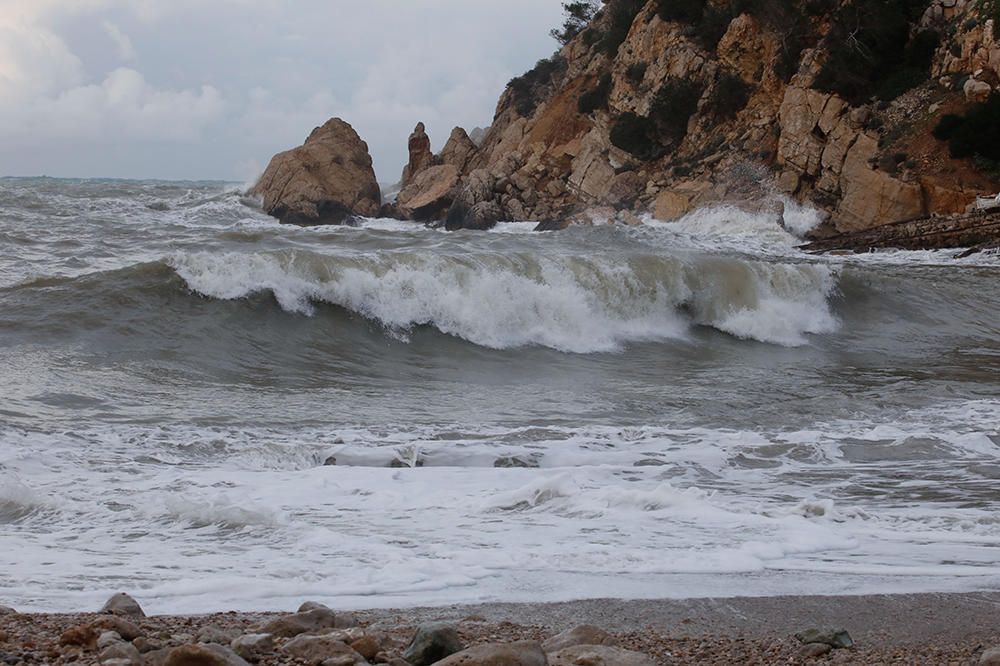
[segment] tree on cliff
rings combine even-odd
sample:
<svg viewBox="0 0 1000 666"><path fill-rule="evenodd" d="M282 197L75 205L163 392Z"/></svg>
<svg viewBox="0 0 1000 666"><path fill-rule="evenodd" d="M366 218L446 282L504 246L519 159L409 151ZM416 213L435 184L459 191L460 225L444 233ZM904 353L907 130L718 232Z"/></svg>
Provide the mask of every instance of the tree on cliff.
<svg viewBox="0 0 1000 666"><path fill-rule="evenodd" d="M550 31L550 35L562 44L566 44L583 31L594 17L598 10L596 0L580 0L582 1L567 2L563 3L563 9L566 16L562 29L557 28Z"/></svg>

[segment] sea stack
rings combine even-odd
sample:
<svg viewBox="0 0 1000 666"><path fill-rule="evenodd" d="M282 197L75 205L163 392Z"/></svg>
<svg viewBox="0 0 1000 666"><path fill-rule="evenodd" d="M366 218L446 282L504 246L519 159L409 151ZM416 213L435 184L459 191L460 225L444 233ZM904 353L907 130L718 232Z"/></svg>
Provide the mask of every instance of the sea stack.
<svg viewBox="0 0 1000 666"><path fill-rule="evenodd" d="M302 146L275 155L251 192L262 197L264 210L284 223L303 225L343 224L352 222L356 216L376 216L381 206L381 196L367 145L348 123L338 118L334 118L313 130Z"/></svg>

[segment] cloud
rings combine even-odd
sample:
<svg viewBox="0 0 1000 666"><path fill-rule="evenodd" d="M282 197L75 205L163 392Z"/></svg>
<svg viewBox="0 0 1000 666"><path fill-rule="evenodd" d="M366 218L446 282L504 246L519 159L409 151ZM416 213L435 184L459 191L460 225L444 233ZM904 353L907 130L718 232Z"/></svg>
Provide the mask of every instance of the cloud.
<svg viewBox="0 0 1000 666"><path fill-rule="evenodd" d="M107 20L103 20L102 26L108 36L116 46L120 58L125 61L132 60L135 56L135 52L130 38L119 29L115 24Z"/></svg>
<svg viewBox="0 0 1000 666"><path fill-rule="evenodd" d="M507 0L503 3L433 0L403 3L393 0L212 0L0 0L0 175L44 172L56 175L112 175L142 177L243 178L252 165L265 164L274 153L301 143L310 130L336 114L354 125L369 144L380 180L395 181L406 157L406 138L417 121L424 121L437 150L456 124L470 128L491 122L495 103L507 81L556 48L546 32L559 21L561 0Z"/></svg>

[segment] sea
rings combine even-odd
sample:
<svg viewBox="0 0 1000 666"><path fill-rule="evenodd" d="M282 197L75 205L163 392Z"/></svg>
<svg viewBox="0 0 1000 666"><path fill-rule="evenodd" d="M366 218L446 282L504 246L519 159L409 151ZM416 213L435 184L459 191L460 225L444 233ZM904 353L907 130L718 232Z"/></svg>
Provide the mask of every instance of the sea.
<svg viewBox="0 0 1000 666"><path fill-rule="evenodd" d="M1000 255L955 258L956 251L809 256L798 237L820 221L817 212L786 201L785 229L771 215L724 207L701 209L674 223L600 224L538 234L531 223L503 223L490 232L447 232L408 222L369 218L352 227L287 227L266 216L238 183L0 178L0 603L25 611L96 610L111 592L131 592L150 614L292 609L308 598L342 609L584 599L862 594L1000 589Z"/></svg>

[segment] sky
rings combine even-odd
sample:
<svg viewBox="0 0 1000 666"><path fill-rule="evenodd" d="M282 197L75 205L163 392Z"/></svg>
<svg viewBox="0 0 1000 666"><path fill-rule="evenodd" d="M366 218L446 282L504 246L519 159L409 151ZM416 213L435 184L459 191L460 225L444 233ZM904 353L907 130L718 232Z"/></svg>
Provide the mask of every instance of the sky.
<svg viewBox="0 0 1000 666"><path fill-rule="evenodd" d="M0 176L26 176L254 180L274 153L302 143L312 128L337 115L353 125L370 147L379 181L389 185L398 179L406 157L406 141L416 122L423 121L436 152L455 126L488 126L505 83L557 49L547 31L561 22L561 0L167 0L0 0Z"/></svg>

